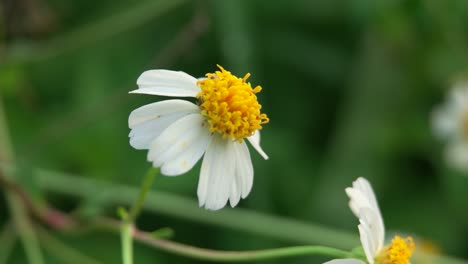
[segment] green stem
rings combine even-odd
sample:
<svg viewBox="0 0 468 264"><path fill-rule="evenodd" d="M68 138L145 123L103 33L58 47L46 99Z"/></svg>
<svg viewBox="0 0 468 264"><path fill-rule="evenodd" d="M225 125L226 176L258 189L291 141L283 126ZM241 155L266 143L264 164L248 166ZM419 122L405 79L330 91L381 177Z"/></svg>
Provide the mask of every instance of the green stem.
<svg viewBox="0 0 468 264"><path fill-rule="evenodd" d="M138 197L138 198L133 205L131 209L127 220L130 222L134 222L138 216L142 209L145 201L146 196L152 185L154 181L155 176L158 174L159 170L155 168L151 167L146 174L143 180Z"/></svg>
<svg viewBox="0 0 468 264"><path fill-rule="evenodd" d="M132 234L133 226L131 222L123 221L121 225L121 234L122 252L122 256L123 264L133 264L133 241Z"/></svg>
<svg viewBox="0 0 468 264"><path fill-rule="evenodd" d="M10 141L10 137L5 113L4 114L4 109L2 99L0 93L0 161L3 162L9 162L13 163L13 149Z"/></svg>
<svg viewBox="0 0 468 264"><path fill-rule="evenodd" d="M297 246L263 250L243 251L231 251L215 250L197 247L184 244L168 240L156 238L152 233L141 231L137 229L128 230L128 234L133 235L133 239L147 245L156 248L182 256L206 261L229 262L235 262L261 260L310 255L316 255L327 256L331 258L346 258L355 257L353 253L329 247L321 246ZM114 232L118 232L120 227L119 222L112 219L100 218L93 222L95 227ZM133 228L129 224L128 228Z"/></svg>
<svg viewBox="0 0 468 264"><path fill-rule="evenodd" d="M2 254L0 254L0 264L4 264L8 262L9 257L11 254L15 244L17 240L17 235L13 226L12 222L10 221L5 224L3 229L0 235L0 244L2 248Z"/></svg>
<svg viewBox="0 0 468 264"><path fill-rule="evenodd" d="M6 197L12 214L12 218L15 223L15 226L18 233L23 244L29 263L34 264L42 264L44 263L42 254L37 237L31 223L23 206L20 199L11 192L7 192Z"/></svg>
<svg viewBox="0 0 468 264"><path fill-rule="evenodd" d="M316 255L327 256L331 258L347 258L351 256L350 252L323 246L299 246L273 249L249 251L222 251L200 248L177 243L172 241L155 239L147 235L144 236L140 235L135 237L139 241L178 255L208 261L229 262L253 261L289 257L293 257L309 255Z"/></svg>
<svg viewBox="0 0 468 264"><path fill-rule="evenodd" d="M42 254L36 234L20 198L17 195L10 191L6 191L6 199L12 215L12 218L25 250L26 255L29 263L36 264L40 264L44 263ZM14 163L14 155L8 132L8 127L2 101L0 96L0 161ZM0 177L6 177L7 172L4 170L0 170Z"/></svg>
<svg viewBox="0 0 468 264"><path fill-rule="evenodd" d="M135 221L142 209L145 201L146 196L150 189L159 170L151 167L146 174L141 185L137 200L134 203L130 210L130 213L122 212L121 210L122 215L121 232L122 256L123 264L133 264L133 237L132 233L133 229L133 222Z"/></svg>
<svg viewBox="0 0 468 264"><path fill-rule="evenodd" d="M295 220L277 216L273 216L240 208L232 209L228 208L218 211L214 214L209 211L198 208L198 203L191 199L160 191L149 191L147 200L144 205L144 209L150 212L166 215L195 222L203 223L264 236L294 243L309 244L317 244L345 249L350 249L360 244L358 236L352 233L332 229L309 222ZM100 193L100 201L102 206L120 204L128 205L138 197L138 189L132 187L96 180L89 177L79 177L59 172L47 171L38 169L32 172L34 179L39 187L45 190L85 198Z"/></svg>
<svg viewBox="0 0 468 264"><path fill-rule="evenodd" d="M149 198L145 205L145 209L153 212L213 225L237 230L249 233L296 243L330 245L334 247L350 249L360 244L357 236L345 232L322 227L309 222L303 222L259 213L238 208L234 210L225 209L214 214L198 208L195 201L168 193L151 191L147 193ZM134 188L91 179L87 177L77 177L64 173L35 169L32 176L41 189L84 198L99 192L106 191L100 198L103 206L117 204L129 204L137 198L138 190ZM172 252L176 252L170 250L176 242L154 238L150 233L140 232L133 230L133 239L156 248L160 248ZM467 264L466 261L442 255L433 255L418 251L414 258L415 263L423 262L435 264ZM118 232L122 224L118 221L112 220L97 224L99 227L113 232ZM2 169L15 169L10 166L0 164Z"/></svg>

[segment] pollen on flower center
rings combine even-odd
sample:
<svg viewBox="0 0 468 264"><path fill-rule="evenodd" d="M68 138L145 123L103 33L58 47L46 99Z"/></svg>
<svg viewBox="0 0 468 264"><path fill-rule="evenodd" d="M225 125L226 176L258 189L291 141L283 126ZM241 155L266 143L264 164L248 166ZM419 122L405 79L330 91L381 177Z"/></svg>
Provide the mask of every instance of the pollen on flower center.
<svg viewBox="0 0 468 264"><path fill-rule="evenodd" d="M234 139L240 141L247 137L251 136L256 130L260 130L263 124L269 123L268 117L260 112L261 108L256 96L261 90L260 86L252 88L250 83L246 82L250 74L248 73L242 78L238 78L218 65L219 71L206 74L206 78L198 81L197 84L201 89L197 96L202 115L206 117L209 125L210 132L220 133L225 138Z"/></svg>
<svg viewBox="0 0 468 264"><path fill-rule="evenodd" d="M410 264L409 260L411 257L415 247L412 237L403 238L397 235L395 236L390 244L386 246L376 258L376 262L379 264Z"/></svg>

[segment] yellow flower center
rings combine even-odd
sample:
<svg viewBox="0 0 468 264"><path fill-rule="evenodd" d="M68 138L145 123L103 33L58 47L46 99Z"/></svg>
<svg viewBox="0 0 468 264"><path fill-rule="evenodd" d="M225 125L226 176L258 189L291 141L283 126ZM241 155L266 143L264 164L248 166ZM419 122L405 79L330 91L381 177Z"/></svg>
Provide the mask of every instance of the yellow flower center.
<svg viewBox="0 0 468 264"><path fill-rule="evenodd" d="M242 78L238 78L218 65L219 71L212 73L207 73L206 78L198 81L197 84L201 89L197 96L202 115L206 117L212 133L216 132L221 134L225 138L233 139L242 142L243 138L249 137L257 130L262 129L262 125L269 122L268 117L260 112L261 106L258 102L256 94L262 90L260 86L252 88L250 83L246 82L250 74L248 73Z"/></svg>
<svg viewBox="0 0 468 264"><path fill-rule="evenodd" d="M395 236L390 244L384 247L380 254L376 258L376 262L379 264L410 264L409 258L410 259L415 247L412 237L403 238L397 235Z"/></svg>
<svg viewBox="0 0 468 264"><path fill-rule="evenodd" d="M463 115L462 116L462 134L465 140L468 141L468 106L464 111Z"/></svg>

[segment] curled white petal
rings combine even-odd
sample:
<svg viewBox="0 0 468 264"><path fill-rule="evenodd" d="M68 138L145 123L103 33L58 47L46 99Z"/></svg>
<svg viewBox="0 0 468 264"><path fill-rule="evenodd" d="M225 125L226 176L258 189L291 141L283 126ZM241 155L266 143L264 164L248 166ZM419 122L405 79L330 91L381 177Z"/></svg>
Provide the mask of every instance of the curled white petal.
<svg viewBox="0 0 468 264"><path fill-rule="evenodd" d="M356 207L359 209L362 207L370 207L376 211L380 214L380 210L373 190L369 182L364 178L360 177L354 181L352 188L346 188L346 192L350 191L356 193L356 197L350 196L350 203L356 203ZM356 210L358 211L353 211L357 217L360 210Z"/></svg>
<svg viewBox="0 0 468 264"><path fill-rule="evenodd" d="M336 259L329 261L322 264L367 264L361 260L355 259Z"/></svg>
<svg viewBox="0 0 468 264"><path fill-rule="evenodd" d="M220 135L215 134L207 149L202 163L199 182L197 192L200 207L204 207L211 210L217 210L223 208L226 204L232 193L232 184L235 178L235 155L232 141L223 139Z"/></svg>
<svg viewBox="0 0 468 264"><path fill-rule="evenodd" d="M172 124L166 129L152 142L148 154L148 160L152 162L154 167L161 167L161 173L170 176L180 175L190 170L201 157L205 151L208 145L211 140L211 136L207 129L203 126L204 118L198 113L191 114L181 118Z"/></svg>
<svg viewBox="0 0 468 264"><path fill-rule="evenodd" d="M194 97L200 92L200 88L196 85L197 79L193 77L186 73L180 71L160 70L149 70L142 73L138 79L137 82L139 89L130 92L135 93L157 95L166 96L189 97Z"/></svg>
<svg viewBox="0 0 468 264"><path fill-rule="evenodd" d="M378 254L382 249L384 245L385 233L383 227L383 222L379 215L376 211L369 208L361 208L360 217L360 222L364 225L366 225L366 228L370 231L369 235L372 242L372 251L374 256Z"/></svg>
<svg viewBox="0 0 468 264"><path fill-rule="evenodd" d="M357 225L359 230L361 243L367 259L369 263L370 264L374 264L374 258L376 255L374 251L375 246L372 234L366 222L361 221L361 224Z"/></svg>
<svg viewBox="0 0 468 264"><path fill-rule="evenodd" d="M247 138L256 151L266 160L268 160L269 157L268 156L263 150L260 145L260 133L257 129L253 135Z"/></svg>
<svg viewBox="0 0 468 264"><path fill-rule="evenodd" d="M361 223L359 227L362 242L367 242L368 250L367 254L375 255L382 249L384 244L385 230L382 216L373 190L369 182L361 177L354 181L352 187L346 188L346 192L350 199L349 205L354 214L358 217ZM366 230L365 236L364 238L361 230Z"/></svg>
<svg viewBox="0 0 468 264"><path fill-rule="evenodd" d="M199 108L195 104L182 100L168 100L145 105L132 111L129 117L128 121L131 131L129 135L130 139L130 145L137 149L148 149L152 141L161 134L164 129L180 118L189 114L199 112Z"/></svg>

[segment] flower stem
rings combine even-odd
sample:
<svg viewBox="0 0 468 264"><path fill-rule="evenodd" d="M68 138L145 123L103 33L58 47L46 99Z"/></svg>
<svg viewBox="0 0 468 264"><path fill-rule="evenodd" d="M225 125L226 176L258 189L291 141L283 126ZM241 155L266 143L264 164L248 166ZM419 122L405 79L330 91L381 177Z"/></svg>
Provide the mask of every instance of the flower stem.
<svg viewBox="0 0 468 264"><path fill-rule="evenodd" d="M192 199L160 191L148 191L148 198L144 205L146 211L194 222L201 223L276 239L283 241L304 244L318 244L345 249L350 249L360 244L359 237L355 234L341 230L336 230L312 223L270 215L239 208L234 209L226 208L213 214L209 211L199 209L197 202ZM80 198L88 197L105 190L100 201L102 206L110 206L116 204L128 205L137 199L139 190L137 188L96 180L89 177L78 177L67 173L37 169L33 173L33 177L40 188L54 193L71 195Z"/></svg>
<svg viewBox="0 0 468 264"><path fill-rule="evenodd" d="M241 251L228 251L207 249L180 243L164 239L156 238L152 233L139 230L135 228L130 231L134 240L155 248L178 255L200 260L220 262L236 262L260 260L310 255L316 255L327 256L331 258L345 258L356 257L354 253L330 247L320 246L297 246L263 250ZM115 232L121 229L121 224L115 220L107 218L99 218L92 222L95 228L100 228L111 232Z"/></svg>
<svg viewBox="0 0 468 264"><path fill-rule="evenodd" d="M121 227L121 233L122 255L123 264L133 264L133 223L136 219L141 211L147 194L151 187L158 172L158 170L152 167L151 167L146 174L143 180L139 193L138 197L128 213L123 209L120 212L122 220Z"/></svg>
<svg viewBox="0 0 468 264"><path fill-rule="evenodd" d="M126 221L122 221L124 222L121 225L121 234L122 254L122 258L123 264L133 264L133 248L132 229L132 224Z"/></svg>
<svg viewBox="0 0 468 264"><path fill-rule="evenodd" d="M349 252L329 247L321 246L300 246L250 251L222 251L200 248L182 244L167 240L156 239L149 236L148 235L136 234L135 239L141 242L175 254L200 260L221 262L232 262L251 261L272 259L297 256L312 255L316 255L327 256L331 258L346 258L351 257L351 253Z"/></svg>
<svg viewBox="0 0 468 264"><path fill-rule="evenodd" d="M151 167L146 174L144 178L140 189L138 198L133 205L128 216L128 217L127 221L132 222L134 222L138 216L144 204L144 203L146 196L152 185L155 177L159 171L158 169Z"/></svg>
<svg viewBox="0 0 468 264"><path fill-rule="evenodd" d="M264 215L240 209L232 210L226 210L215 215L211 214L203 216L206 212L202 210L197 210L201 215L196 214L192 207L196 207L196 203L187 199L161 192L150 192L149 196L157 197L159 201L163 201L167 203L164 208L159 208L160 203L147 203L146 208L154 212L167 213L172 212L174 216L182 217L190 215L192 220L239 230L250 233L298 243L322 243L326 241L333 246L347 248L352 246L345 246L355 240L354 246L359 244L358 239L345 239L350 236L340 231L334 231L330 229L321 229L310 223L303 223L273 216ZM278 258L292 256L325 254L332 257L349 257L359 259L360 255L353 251L346 256L344 251L324 247L308 246L277 249L272 254L271 250L249 251L218 251L190 246L167 240L157 238L151 233L140 231L133 227L128 234L132 234L134 240L152 247L176 254L205 260L222 261L226 258L226 254L241 253L239 257L223 261L240 261L247 260L244 254L250 254L249 260L254 259ZM34 178L43 189L80 197L86 197L101 190L113 190L106 194L106 200L105 204L128 203L137 198L137 190L129 187L121 186L69 175L65 173L35 169ZM414 258L415 262L430 262L434 264L467 264L467 261L441 255L433 255L418 251ZM96 218L90 227L98 228L112 232L117 233L121 230L122 222L113 219L103 218ZM0 164L2 170L14 169L13 165ZM246 219L236 225L232 225L232 219ZM286 231L278 234L278 230ZM51 220L46 217L43 221Z"/></svg>

